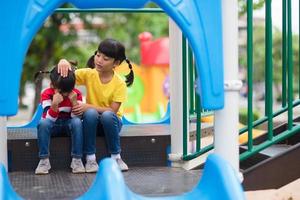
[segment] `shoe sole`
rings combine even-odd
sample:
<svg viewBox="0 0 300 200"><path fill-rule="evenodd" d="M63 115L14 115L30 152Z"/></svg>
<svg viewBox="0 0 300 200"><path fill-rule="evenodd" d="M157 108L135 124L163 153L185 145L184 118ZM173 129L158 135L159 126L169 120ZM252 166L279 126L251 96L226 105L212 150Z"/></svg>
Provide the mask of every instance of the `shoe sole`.
<svg viewBox="0 0 300 200"><path fill-rule="evenodd" d="M85 170L86 173L95 173L99 170Z"/></svg>
<svg viewBox="0 0 300 200"><path fill-rule="evenodd" d="M74 171L72 166L69 167L72 169L72 173L75 174L85 173L86 172L84 168L82 169L84 170L78 171Z"/></svg>
<svg viewBox="0 0 300 200"><path fill-rule="evenodd" d="M49 174L49 170L48 172L35 172L35 175L45 175Z"/></svg>
<svg viewBox="0 0 300 200"><path fill-rule="evenodd" d="M72 171L73 174L81 174L87 172L85 171Z"/></svg>

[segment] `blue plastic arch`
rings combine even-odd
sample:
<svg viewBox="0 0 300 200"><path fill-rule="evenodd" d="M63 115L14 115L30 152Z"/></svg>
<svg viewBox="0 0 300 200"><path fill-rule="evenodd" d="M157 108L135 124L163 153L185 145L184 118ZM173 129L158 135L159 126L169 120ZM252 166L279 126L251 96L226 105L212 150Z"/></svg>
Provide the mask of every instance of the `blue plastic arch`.
<svg viewBox="0 0 300 200"><path fill-rule="evenodd" d="M100 163L100 167L95 178L93 183L87 192L81 196L76 200L89 200L93 199L104 200L178 200L232 200L241 200L245 199L245 195L237 177L236 176L234 170L227 162L217 155L211 154L207 159L202 177L198 184L191 191L178 196L162 197L145 197L134 193L126 186L122 174L115 161L110 158L106 158ZM11 185L4 167L0 163L0 200L20 200L22 199L14 190Z"/></svg>
<svg viewBox="0 0 300 200"><path fill-rule="evenodd" d="M14 190L11 184L10 183L9 179L7 175L5 167L1 164L0 165L0 200L22 200L22 199Z"/></svg>
<svg viewBox="0 0 300 200"><path fill-rule="evenodd" d="M79 8L142 8L150 0L45 0L10 0L10 1L0 1L1 8L0 17L2 21L0 25L0 49L1 71L2 83L0 86L0 116L7 116L15 115L17 112L17 105L20 78L25 55L30 44L34 36L43 23L46 18L54 12L54 10L64 3L69 2ZM224 104L223 73L222 31L221 6L221 0L153 0L153 2L160 6L180 27L187 38L194 52L196 60L199 77L198 82L199 87L197 89L200 94L203 108L213 110L222 108Z"/></svg>
<svg viewBox="0 0 300 200"><path fill-rule="evenodd" d="M244 193L237 177L234 172L234 169L224 160L219 155L211 154L206 161L204 171L200 181L191 191L178 196L162 197L146 197L133 193L126 185L122 175L115 161L109 158L103 160L100 164L100 170L98 171L93 183L87 192L76 200L87 200L94 199L105 200L109 199L128 200L197 200L241 200L245 199Z"/></svg>

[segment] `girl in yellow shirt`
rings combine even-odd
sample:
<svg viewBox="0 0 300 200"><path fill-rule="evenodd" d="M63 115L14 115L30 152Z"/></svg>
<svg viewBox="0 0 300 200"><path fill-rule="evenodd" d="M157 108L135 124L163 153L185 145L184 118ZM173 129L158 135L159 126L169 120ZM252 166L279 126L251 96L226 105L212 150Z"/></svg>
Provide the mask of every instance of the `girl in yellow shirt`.
<svg viewBox="0 0 300 200"><path fill-rule="evenodd" d="M72 112L76 115L83 115L83 135L84 139L83 152L86 156L85 172L95 172L98 170L98 166L95 155L96 151L96 135L104 135L107 143L109 154L110 152L112 158L115 159L122 171L127 171L128 167L125 162L121 159L120 152L121 152L120 141L120 133L122 126L122 122L121 120L123 113L122 103L127 99L127 86L129 86L133 83L134 75L130 61L126 58L124 45L113 39L106 39L100 43L97 50L93 56L89 59L88 64L90 68L79 69L75 71L77 85L84 85L87 90L87 95L86 102L73 107ZM123 61L127 62L130 72L126 77L125 81L114 71L115 67L119 66ZM70 64L67 60L63 59L58 62L58 72L63 76L67 76L68 72L71 68Z"/></svg>

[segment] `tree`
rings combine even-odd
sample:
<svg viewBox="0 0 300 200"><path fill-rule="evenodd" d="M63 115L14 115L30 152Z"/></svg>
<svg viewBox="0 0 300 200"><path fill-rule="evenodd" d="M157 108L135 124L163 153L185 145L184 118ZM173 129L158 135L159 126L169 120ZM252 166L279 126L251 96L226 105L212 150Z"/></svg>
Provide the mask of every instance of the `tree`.
<svg viewBox="0 0 300 200"><path fill-rule="evenodd" d="M34 38L28 51L24 66L21 82L20 93L20 104L22 104L22 97L24 94L24 87L26 82L33 82L33 73L39 71L44 71L57 62L61 57L79 60L80 66L85 66L85 62L91 53L96 49L98 44L102 38L114 38L123 42L128 50L127 55L130 59L137 63L141 62L140 61L138 34L144 31L148 31L152 33L154 38L166 36L168 35L168 16L164 13L147 14L135 13L93 13L81 14L75 13L67 14L55 13L48 18L43 26ZM88 44L82 44L78 45L78 38L77 31L71 26L68 34L62 33L59 29L62 24L67 24L76 18L80 18L84 23L84 27L90 28L89 32L99 38L99 41L92 42ZM34 108L36 107L39 101L39 97L42 87L42 79L39 79L35 84L35 89ZM246 0L239 0L239 11L240 15L245 13ZM264 1L263 0L259 0L253 4L255 9L262 6ZM97 28L94 27L95 19L100 19L101 23ZM150 3L145 7L158 7L154 3ZM65 5L62 7L70 7L69 5Z"/></svg>
<svg viewBox="0 0 300 200"><path fill-rule="evenodd" d="M140 53L138 35L145 31L151 32L154 38L163 37L168 37L168 16L164 13L157 13L153 14L149 13L100 13L96 14L94 13L92 14L88 14L91 19L97 18L102 20L103 24L99 28L95 29L94 28L89 30L100 37L100 39L109 38L113 38L118 40L122 42L125 46L127 50L126 52L128 57L135 62L138 63L140 62ZM97 43L91 44L96 50L99 40Z"/></svg>
<svg viewBox="0 0 300 200"><path fill-rule="evenodd" d="M71 25L68 34L61 32L59 27L63 24L70 23L73 18L77 16L67 14L55 13L48 17L45 22L43 26L36 35L33 40L30 46L26 56L21 80L20 89L20 99L22 99L22 95L24 95L24 89L26 82L34 82L33 78L34 72L49 70L51 66L58 62L58 59L64 57L69 57L70 59L83 60L84 51L76 44L77 32ZM34 111L39 102L40 94L42 89L42 85L43 77L41 77L35 81L35 95L33 104L34 106L33 112ZM72 49L72 52L67 50ZM21 105L23 100L20 100Z"/></svg>
<svg viewBox="0 0 300 200"><path fill-rule="evenodd" d="M265 26L259 26L254 28L253 35L253 80L255 83L265 81ZM273 41L272 43L273 47L272 51L273 73L273 82L276 89L278 90L277 93L281 93L280 88L282 81L282 33L277 29L273 27ZM293 35L293 50L294 82L294 88L298 85L299 75L299 35ZM247 68L247 49L246 51L247 45L242 45L244 46L240 46L239 66L243 68Z"/></svg>
<svg viewBox="0 0 300 200"><path fill-rule="evenodd" d="M22 103L22 97L25 93L24 89L26 82L34 82L33 77L35 72L48 70L53 65L57 63L60 58L75 59L80 63L79 66L84 66L88 58L94 51L99 43L101 38L106 38L108 37L117 39L123 42L128 50L128 57L129 57L136 62L139 62L139 51L138 34L146 30L152 32L153 35L158 37L163 35L167 37L168 31L168 17L164 14L157 14L153 15L149 14L143 14L131 13L127 14L121 13L117 14L113 13L107 13L97 14L89 13L85 14L71 13L69 14L55 13L48 17L43 26L35 36L28 50L24 65L20 87L20 107ZM80 19L84 24L83 26L88 29L89 28L90 35L94 35L99 40L86 44L79 41L78 33L73 26L70 27L70 31L66 34L59 30L62 24L70 24L75 18ZM33 112L39 102L42 86L43 76L35 81L35 95L33 104L34 106ZM95 29L95 18L101 19L102 23ZM154 7L155 5L151 3L148 7ZM63 7L69 7L67 4Z"/></svg>

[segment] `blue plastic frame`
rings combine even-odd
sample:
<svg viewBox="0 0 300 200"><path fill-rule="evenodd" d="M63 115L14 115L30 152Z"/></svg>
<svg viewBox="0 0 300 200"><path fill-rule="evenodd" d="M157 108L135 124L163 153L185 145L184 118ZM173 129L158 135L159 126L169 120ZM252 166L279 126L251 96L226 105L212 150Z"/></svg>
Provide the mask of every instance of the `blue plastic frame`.
<svg viewBox="0 0 300 200"><path fill-rule="evenodd" d="M0 18L2 21L0 24L0 52L2 84L0 84L0 116L7 116L15 115L17 111L19 87L23 62L30 43L38 30L42 25L45 19L50 15L61 5L68 2L81 9L88 8L143 8L150 0L71 0L67 1L63 0L10 0L0 2L1 9ZM224 108L223 67L222 26L221 0L151 0L158 5L174 20L181 29L188 40L195 54L196 66L199 75L197 92L200 93L202 105L204 109L214 110ZM213 199L244 199L243 191L232 169L227 162L215 155L208 159L201 182L198 185L193 191L176 197L158 197L153 199ZM108 159L103 161L94 184L87 193L83 195L80 199L93 199L94 196L100 199L152 199L132 193L126 186L117 165L112 160ZM4 168L0 166L1 179L0 190L0 199L18 199L20 198L13 190L9 182ZM99 184L100 182L100 187L94 187Z"/></svg>
<svg viewBox="0 0 300 200"><path fill-rule="evenodd" d="M100 164L100 169L97 174L92 185L87 192L77 199L80 200L87 200L94 199L105 200L109 199L128 200L200 200L241 200L245 199L243 190L233 169L226 161L216 154L211 154L207 159L202 177L198 184L191 191L178 196L162 197L146 197L133 193L126 185L123 177L115 161L109 158L103 160Z"/></svg>
<svg viewBox="0 0 300 200"><path fill-rule="evenodd" d="M6 127L9 129L22 128L37 128L37 126L42 116L43 110L42 106L43 105L39 104L32 118L28 123L21 125L10 126ZM122 119L123 125L134 125L153 124L170 124L170 103L168 103L167 106L167 110L163 118L158 121L149 123L137 123L129 121L124 115Z"/></svg>
<svg viewBox="0 0 300 200"><path fill-rule="evenodd" d="M0 24L0 52L2 84L0 86L0 116L14 116L17 112L19 85L23 62L30 43L36 33L42 25L45 19L64 3L68 2L79 8L141 8L150 1L148 0L72 0L67 1L63 0L12 0L8 1L1 1L0 5L2 9L0 13L0 18L2 21ZM223 108L224 102L223 73L222 26L221 0L153 0L153 2L160 6L177 24L182 30L184 34L187 38L194 52L197 65L196 66L199 76L198 93L200 93L202 105L204 109L214 110Z"/></svg>

